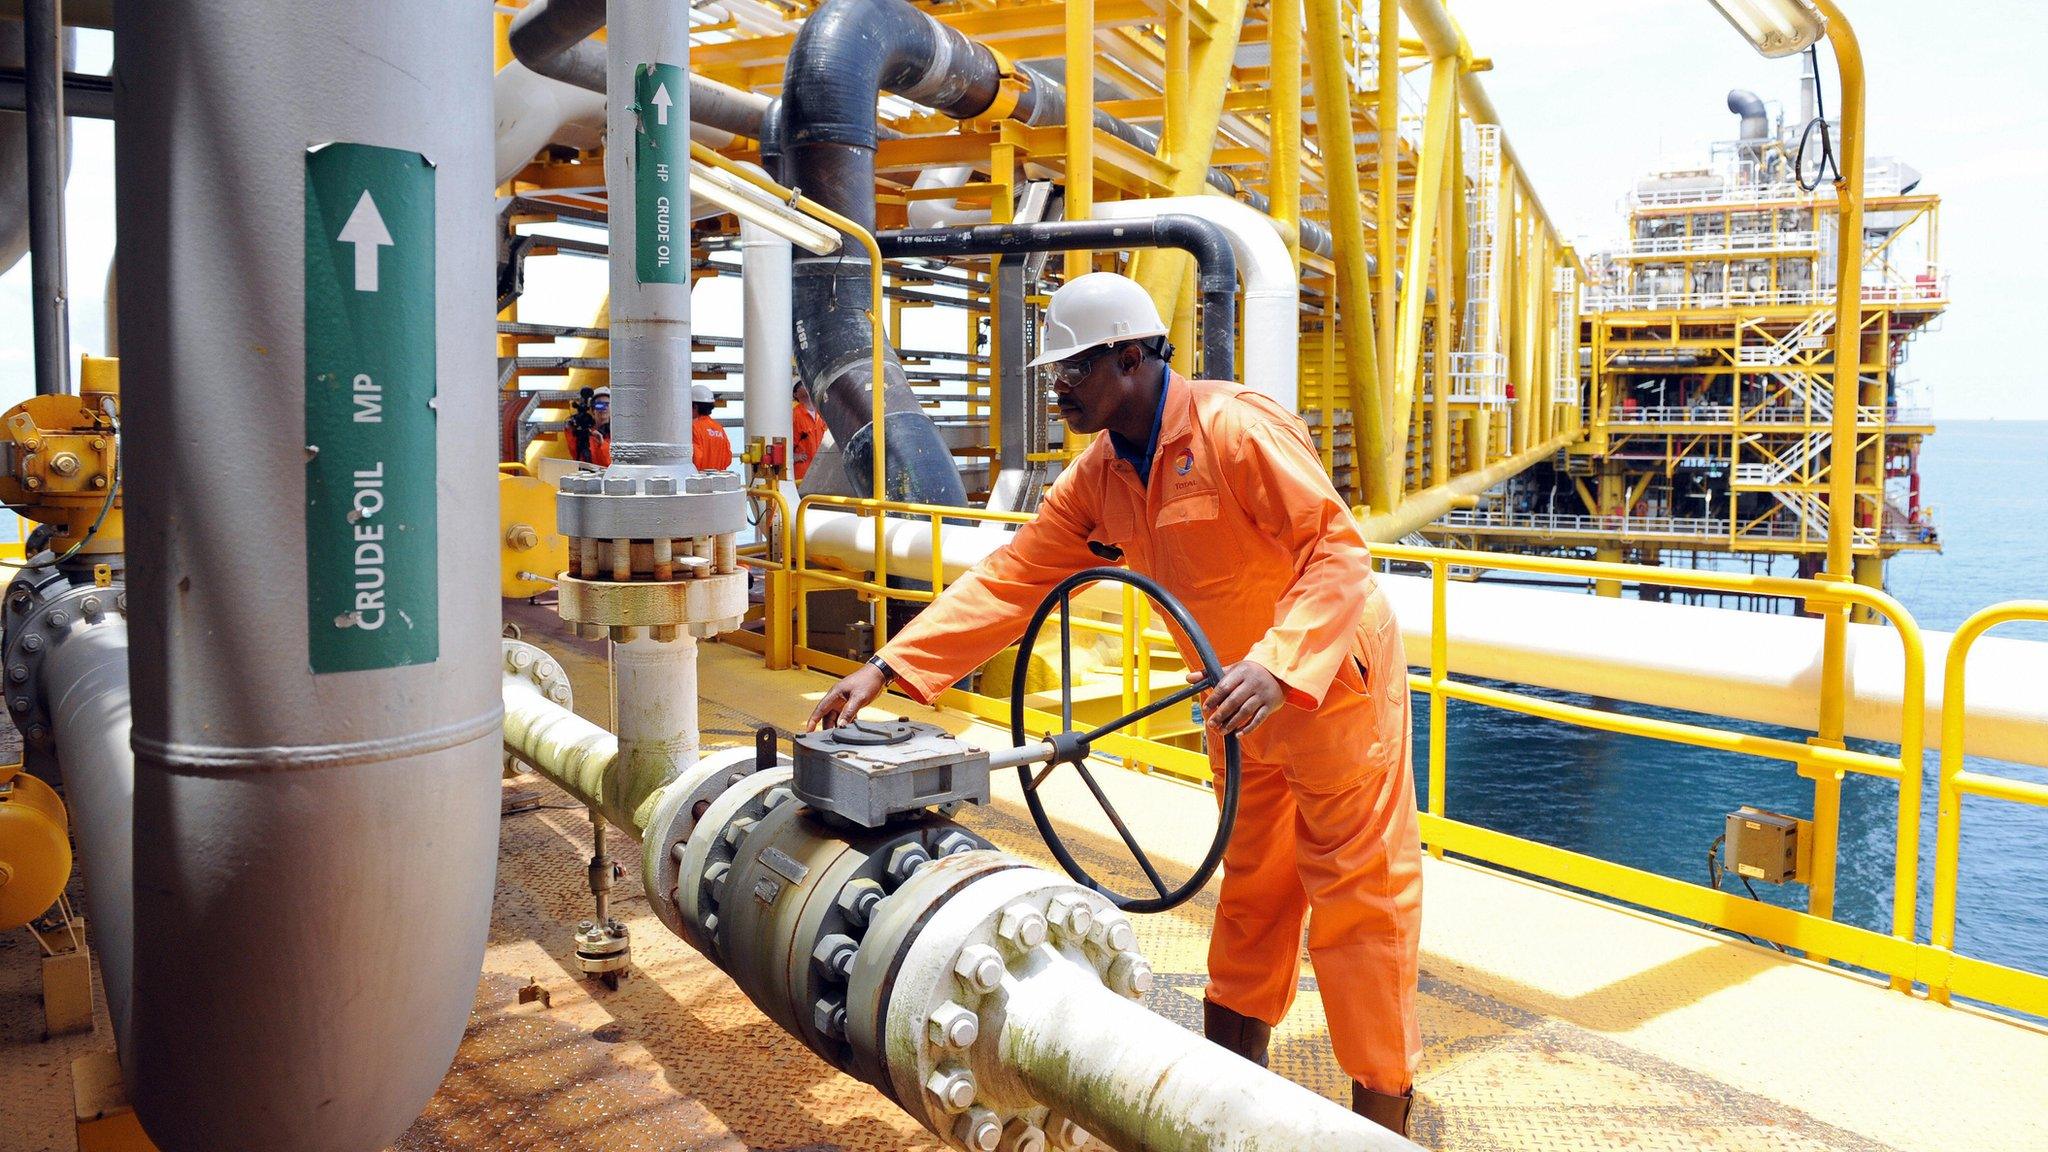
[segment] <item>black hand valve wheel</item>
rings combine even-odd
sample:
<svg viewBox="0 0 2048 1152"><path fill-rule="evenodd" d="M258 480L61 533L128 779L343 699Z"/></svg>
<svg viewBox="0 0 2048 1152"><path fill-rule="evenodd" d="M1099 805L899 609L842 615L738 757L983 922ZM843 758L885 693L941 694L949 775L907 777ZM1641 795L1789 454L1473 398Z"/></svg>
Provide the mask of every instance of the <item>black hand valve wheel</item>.
<svg viewBox="0 0 2048 1152"><path fill-rule="evenodd" d="M1192 876L1172 888L1140 845L1085 762L1093 743L1103 737L1206 692L1217 684L1222 669L1208 640L1183 606L1149 578L1123 569L1100 567L1082 571L1062 581L1038 607L1020 641L1020 653L1027 660L1047 619L1056 607L1060 613L1060 678L1062 731L1037 746L1041 753L1019 765L1025 800L1043 840L1068 875L1128 911L1147 913L1175 908L1201 889L1221 864L1233 828L1240 791L1241 760L1238 737L1224 736L1224 777L1217 783L1220 795L1219 821L1213 841ZM1136 588L1172 617L1193 648L1204 674L1199 681L1094 729L1076 732L1073 719L1072 647L1069 599L1076 591L1095 583L1120 583ZM1152 894L1131 895L1112 890L1089 873L1076 858L1050 820L1038 788L1062 764L1072 764L1154 889ZM1010 692L1012 741L1021 749L1027 746L1025 723L1026 678L1021 660Z"/></svg>

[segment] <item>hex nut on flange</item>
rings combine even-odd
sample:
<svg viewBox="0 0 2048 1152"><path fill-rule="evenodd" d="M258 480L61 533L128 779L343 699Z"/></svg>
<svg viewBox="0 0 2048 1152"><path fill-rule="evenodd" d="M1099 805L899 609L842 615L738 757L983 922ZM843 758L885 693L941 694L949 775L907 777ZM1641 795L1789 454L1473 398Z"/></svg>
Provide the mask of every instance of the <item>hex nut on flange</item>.
<svg viewBox="0 0 2048 1152"><path fill-rule="evenodd" d="M975 994L984 994L999 987L1006 970L1001 957L994 949L985 945L971 945L962 951L954 967L954 971L964 985Z"/></svg>
<svg viewBox="0 0 2048 1152"><path fill-rule="evenodd" d="M997 1152L1044 1152L1046 1145L1045 1134L1041 1129L1022 1117L1013 1118L1004 1128Z"/></svg>
<svg viewBox="0 0 2048 1152"><path fill-rule="evenodd" d="M1078 943L1085 941L1095 924L1094 912L1084 897L1074 894L1063 894L1053 897L1049 904L1047 918L1051 926L1062 938Z"/></svg>
<svg viewBox="0 0 2048 1152"><path fill-rule="evenodd" d="M875 907L885 896L880 884L870 878L860 878L852 881L842 888L835 902L848 921L857 927L866 927L870 921Z"/></svg>
<svg viewBox="0 0 2048 1152"><path fill-rule="evenodd" d="M1106 951L1116 953L1131 950L1135 945L1135 933L1129 921L1121 912L1105 911L1096 917L1088 935L1089 942Z"/></svg>
<svg viewBox="0 0 2048 1152"><path fill-rule="evenodd" d="M1092 1145L1092 1138L1090 1134L1072 1121L1063 1117L1049 1117L1047 1131L1052 1147L1060 1152L1080 1152Z"/></svg>
<svg viewBox="0 0 2048 1152"><path fill-rule="evenodd" d="M814 970L821 979L833 982L844 982L852 967L858 948L857 943L850 937L836 932L822 937L814 948L812 954Z"/></svg>
<svg viewBox="0 0 2048 1152"><path fill-rule="evenodd" d="M1140 998L1149 991L1153 983L1153 973L1148 962L1138 952L1129 951L1118 954L1111 964L1108 976L1108 984L1113 991L1132 999Z"/></svg>
<svg viewBox="0 0 2048 1152"><path fill-rule="evenodd" d="M909 841L896 846L889 854L886 871L888 876L898 884L907 880L919 868L930 862L931 857L923 845L914 841Z"/></svg>
<svg viewBox="0 0 2048 1152"><path fill-rule="evenodd" d="M1044 943L1047 933L1046 918L1035 908L1022 902L1006 906L1000 914L996 934L1010 947L1021 952L1035 948Z"/></svg>
<svg viewBox="0 0 2048 1152"><path fill-rule="evenodd" d="M977 1090L973 1075L955 1064L936 1069L926 1082L926 1087L935 1099L940 1109L948 1113L957 1113L969 1107L974 1101Z"/></svg>
<svg viewBox="0 0 2048 1152"><path fill-rule="evenodd" d="M819 999L814 1006L813 1021L814 1029L822 1035L835 1039L844 1038L847 1014L844 1004L830 999Z"/></svg>
<svg viewBox="0 0 2048 1152"><path fill-rule="evenodd" d="M973 1011L955 1002L949 1001L933 1012L928 1021L928 1035L932 1043L945 1047L964 1048L972 1046L979 1037L979 1021Z"/></svg>
<svg viewBox="0 0 2048 1152"><path fill-rule="evenodd" d="M954 1134L963 1146L973 1152L996 1152L1002 1133L1000 1119L992 1110L976 1107L959 1117L954 1126Z"/></svg>
<svg viewBox="0 0 2048 1152"><path fill-rule="evenodd" d="M976 850L978 846L972 837L963 831L953 830L945 833L937 838L933 844L932 853L936 858L960 854L966 852Z"/></svg>

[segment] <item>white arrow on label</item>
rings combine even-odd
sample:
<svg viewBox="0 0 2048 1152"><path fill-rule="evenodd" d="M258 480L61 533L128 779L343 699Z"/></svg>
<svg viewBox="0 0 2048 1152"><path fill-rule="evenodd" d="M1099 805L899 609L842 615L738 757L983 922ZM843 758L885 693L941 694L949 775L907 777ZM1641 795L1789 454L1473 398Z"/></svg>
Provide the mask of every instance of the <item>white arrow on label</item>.
<svg viewBox="0 0 2048 1152"><path fill-rule="evenodd" d="M668 111L672 104L672 100L667 91L664 83L659 85L651 100L656 109L658 125L666 125L668 120Z"/></svg>
<svg viewBox="0 0 2048 1152"><path fill-rule="evenodd" d="M376 292L379 288L379 247L393 245L393 240L369 191L365 189L337 238L339 242L354 246L354 286L357 291Z"/></svg>

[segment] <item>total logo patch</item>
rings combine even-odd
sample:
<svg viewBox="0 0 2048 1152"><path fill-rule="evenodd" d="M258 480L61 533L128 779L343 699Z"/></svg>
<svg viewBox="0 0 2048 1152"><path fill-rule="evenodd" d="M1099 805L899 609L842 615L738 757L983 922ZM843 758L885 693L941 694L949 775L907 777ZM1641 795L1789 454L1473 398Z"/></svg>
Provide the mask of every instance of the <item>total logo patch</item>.
<svg viewBox="0 0 2048 1152"><path fill-rule="evenodd" d="M1192 451L1184 449L1175 457L1173 465L1175 471L1178 475L1185 476L1191 471L1194 461Z"/></svg>

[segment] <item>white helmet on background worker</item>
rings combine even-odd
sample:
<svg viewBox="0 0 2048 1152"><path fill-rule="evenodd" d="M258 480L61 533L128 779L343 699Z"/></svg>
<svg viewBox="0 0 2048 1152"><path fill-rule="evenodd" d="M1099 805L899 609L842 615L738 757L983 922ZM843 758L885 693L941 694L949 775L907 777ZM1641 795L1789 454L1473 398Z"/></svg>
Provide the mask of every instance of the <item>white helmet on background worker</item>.
<svg viewBox="0 0 2048 1152"><path fill-rule="evenodd" d="M1034 368L1066 360L1091 349L1131 340L1165 336L1168 332L1149 294L1132 279L1113 272L1092 272L1073 279L1053 293L1046 314L1040 355L1029 363Z"/></svg>
<svg viewBox="0 0 2048 1152"><path fill-rule="evenodd" d="M716 399L711 389L707 384L699 383L693 383L691 388L692 402L698 404L716 404Z"/></svg>

